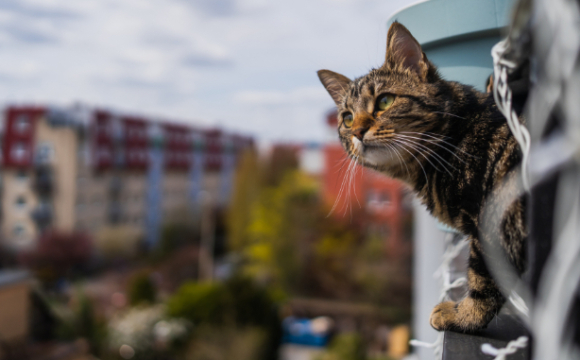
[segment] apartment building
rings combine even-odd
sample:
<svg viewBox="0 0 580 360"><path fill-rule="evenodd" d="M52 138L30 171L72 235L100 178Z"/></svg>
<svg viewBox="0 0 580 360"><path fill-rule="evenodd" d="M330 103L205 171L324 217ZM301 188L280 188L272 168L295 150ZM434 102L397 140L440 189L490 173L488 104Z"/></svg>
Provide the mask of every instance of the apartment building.
<svg viewBox="0 0 580 360"><path fill-rule="evenodd" d="M202 129L179 124L120 114L108 111L81 108L59 109L51 107L13 107L6 108L3 121L0 166L0 233L2 245L17 250L33 246L41 233L49 229L67 232L81 231L96 237L102 232L112 228L126 228L153 246L157 243L162 225L173 217L194 213L200 205L200 194L206 194L214 206L222 206L227 202L238 154L254 144L251 138L214 129Z"/></svg>

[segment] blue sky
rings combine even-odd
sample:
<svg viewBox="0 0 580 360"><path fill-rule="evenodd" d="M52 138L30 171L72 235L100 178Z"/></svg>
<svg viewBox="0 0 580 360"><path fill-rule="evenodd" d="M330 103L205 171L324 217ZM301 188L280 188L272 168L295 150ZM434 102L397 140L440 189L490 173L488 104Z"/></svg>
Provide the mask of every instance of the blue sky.
<svg viewBox="0 0 580 360"><path fill-rule="evenodd" d="M173 0L1 0L0 5L0 103L33 103L67 105L77 102L114 109L123 112L207 125L218 125L255 136L262 141L322 141L325 133L324 115L334 104L318 81L316 71L325 67L354 78L383 63L386 36L386 20L395 12L416 0Z"/></svg>

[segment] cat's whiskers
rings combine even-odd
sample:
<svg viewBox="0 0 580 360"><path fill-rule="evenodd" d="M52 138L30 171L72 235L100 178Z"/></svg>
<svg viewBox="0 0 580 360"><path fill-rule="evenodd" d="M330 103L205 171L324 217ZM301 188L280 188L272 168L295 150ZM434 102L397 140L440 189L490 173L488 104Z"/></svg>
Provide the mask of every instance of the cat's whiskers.
<svg viewBox="0 0 580 360"><path fill-rule="evenodd" d="M459 170L452 165L445 159L438 154L432 149L424 145L420 144L408 139L403 140L408 142L410 147L414 148L416 151L424 157L426 157L425 153L430 157L425 159L438 171L443 171L436 166L430 161L431 159L438 163L449 175L453 177L453 174L449 168L450 167L455 170Z"/></svg>
<svg viewBox="0 0 580 360"><path fill-rule="evenodd" d="M394 137L396 135L394 134L390 135L386 135L378 136L379 137L375 136L376 137L372 140L379 140L390 139Z"/></svg>
<svg viewBox="0 0 580 360"><path fill-rule="evenodd" d="M426 183L428 186L428 177L424 168L422 164L414 154L407 149L405 147L406 144L404 143L399 143L399 145L401 145L400 149L404 150L412 156L417 162L420 166L423 172L425 177Z"/></svg>
<svg viewBox="0 0 580 360"><path fill-rule="evenodd" d="M339 174L343 169L345 164L347 164L349 159L347 154L345 153L339 163L338 163L334 166L337 167L340 165L340 167L335 173L335 174Z"/></svg>
<svg viewBox="0 0 580 360"><path fill-rule="evenodd" d="M401 164L405 166L408 176L409 181L411 181L411 177L412 178L408 167L406 162L404 161L397 148L397 144L395 143L391 143L393 144L388 144L393 150L398 157L400 161Z"/></svg>
<svg viewBox="0 0 580 360"><path fill-rule="evenodd" d="M352 207L351 196L353 188L353 179L358 169L356 165L359 157L359 155L356 155L354 159L350 161L352 161L352 165L349 169L349 173L347 175L348 177L346 189L347 193L347 202L345 210L344 215L346 215L346 212L350 210L351 218L352 221ZM358 197L355 191L355 196L358 203ZM360 203L359 201L359 205L360 207Z"/></svg>
<svg viewBox="0 0 580 360"><path fill-rule="evenodd" d="M448 152L452 155L454 156L460 161L465 164L466 162L461 158L454 152L447 148L441 145L436 141L422 138L405 135L399 135L399 136L409 140L413 138L415 142L422 141L424 141L430 144L432 144L439 147L444 150Z"/></svg>
<svg viewBox="0 0 580 360"><path fill-rule="evenodd" d="M344 216L350 207L351 215L352 217L352 205L350 201L354 182L356 181L356 174L358 171L358 167L357 167L360 155L354 153L354 145L353 145L346 159L349 163L342 180L341 186L337 197L334 202L333 206L327 216L328 217L334 212L338 205L344 193L346 192L346 197L347 203L345 209ZM358 198L358 196L355 191L355 197L360 207L362 207Z"/></svg>
<svg viewBox="0 0 580 360"><path fill-rule="evenodd" d="M417 144L412 143L408 141L399 139L394 139L394 141L406 144L410 148L415 151L421 156L434 168L438 171L440 172L442 171L438 166L434 164L428 156L424 154L424 151L428 153L430 156L430 153L418 147ZM442 168L446 171L452 176L452 173L436 158L433 159L438 162Z"/></svg>
<svg viewBox="0 0 580 360"><path fill-rule="evenodd" d="M391 143L384 143L384 148L376 148L376 150L381 151L389 150L388 151L389 155L393 154L397 157L402 169L403 165L405 167L408 175L408 179L410 182L411 178L411 175L408 167L406 162L404 161L402 156L397 149L397 144L395 143L389 142Z"/></svg>
<svg viewBox="0 0 580 360"><path fill-rule="evenodd" d="M435 111L433 111L433 113L442 114L463 119L465 120L467 118L463 117L453 114L445 112Z"/></svg>
<svg viewBox="0 0 580 360"><path fill-rule="evenodd" d="M351 153L349 153L346 159L348 163L348 165L343 178L342 179L341 186L332 208L327 216L328 217L332 214L338 205L342 196L346 184L346 180L350 170L353 165L352 156L352 151L351 149Z"/></svg>
<svg viewBox="0 0 580 360"><path fill-rule="evenodd" d="M442 166L452 175L450 171L447 169L447 165L455 170L459 170L454 166L449 162L449 161L445 159L440 155L432 149L422 144L415 140L413 140L409 137L405 137L404 139L409 142L425 150L429 154L433 155L434 156L434 160L438 162Z"/></svg>
<svg viewBox="0 0 580 360"><path fill-rule="evenodd" d="M433 139L437 140L442 143L449 146L453 149L455 149L464 154L474 158L480 158L467 152L455 145L448 142L444 140L445 138L450 139L452 139L450 137L434 133L428 132L401 132L401 134L411 134L424 135ZM440 136L440 139L439 137L435 136Z"/></svg>
<svg viewBox="0 0 580 360"><path fill-rule="evenodd" d="M359 158L361 156L357 156L355 160L355 164L351 182L351 192L348 194L352 193L352 190L356 190L356 175L358 172L359 168L358 164ZM360 209L362 207L358 198L356 191L354 191L355 199L356 199ZM352 204L349 200L349 204L351 208L351 222L352 220Z"/></svg>

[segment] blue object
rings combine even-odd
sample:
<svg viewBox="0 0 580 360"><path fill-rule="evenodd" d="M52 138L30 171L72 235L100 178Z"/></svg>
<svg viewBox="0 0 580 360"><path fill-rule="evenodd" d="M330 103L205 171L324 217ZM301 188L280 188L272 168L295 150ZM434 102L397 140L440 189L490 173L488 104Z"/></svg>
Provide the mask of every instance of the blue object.
<svg viewBox="0 0 580 360"><path fill-rule="evenodd" d="M446 80L459 81L476 87L481 91L485 90L485 81L493 71L493 63L490 51L492 46L501 40L501 35L507 24L515 0L429 0L408 7L393 15L387 23L388 27L393 21L398 21L408 28L421 45L429 60L433 62Z"/></svg>
<svg viewBox="0 0 580 360"><path fill-rule="evenodd" d="M323 333L316 333L312 331L312 322L310 319L300 318L296 318L291 316L284 319L282 324L283 328L283 342L288 343L321 347L326 346L330 338L330 331Z"/></svg>

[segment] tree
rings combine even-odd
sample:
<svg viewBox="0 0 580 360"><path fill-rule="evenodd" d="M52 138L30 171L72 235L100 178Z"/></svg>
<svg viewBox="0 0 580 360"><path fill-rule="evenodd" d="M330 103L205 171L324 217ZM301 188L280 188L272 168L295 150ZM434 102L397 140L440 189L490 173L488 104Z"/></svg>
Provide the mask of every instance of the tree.
<svg viewBox="0 0 580 360"><path fill-rule="evenodd" d="M308 248L307 244L315 235L313 231L318 213L318 189L316 181L297 170L286 173L278 186L265 189L260 195L258 200L251 209L251 222L247 232L251 240L243 252L247 261L246 271L253 276L271 281L287 291L295 289L300 278L300 272L303 267L301 251Z"/></svg>
<svg viewBox="0 0 580 360"><path fill-rule="evenodd" d="M257 155L254 151L248 150L243 155L236 174L232 199L227 213L228 243L230 250L238 251L249 243L249 235L247 230L251 221L251 212L247 209L250 209L257 199L261 190L261 169L258 160Z"/></svg>

